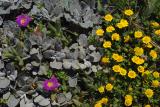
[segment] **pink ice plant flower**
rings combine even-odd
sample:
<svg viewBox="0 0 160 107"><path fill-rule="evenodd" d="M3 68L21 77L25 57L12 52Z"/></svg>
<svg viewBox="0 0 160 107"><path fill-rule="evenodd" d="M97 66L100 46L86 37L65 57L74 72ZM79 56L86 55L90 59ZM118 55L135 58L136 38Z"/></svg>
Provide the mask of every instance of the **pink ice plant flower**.
<svg viewBox="0 0 160 107"><path fill-rule="evenodd" d="M26 27L29 23L31 21L31 17L30 17L27 15L23 14L18 16L17 15L16 20L17 24L21 27Z"/></svg>
<svg viewBox="0 0 160 107"><path fill-rule="evenodd" d="M56 77L53 76L51 79L47 80L46 79L43 83L43 88L47 91L51 91L57 89L60 85Z"/></svg>

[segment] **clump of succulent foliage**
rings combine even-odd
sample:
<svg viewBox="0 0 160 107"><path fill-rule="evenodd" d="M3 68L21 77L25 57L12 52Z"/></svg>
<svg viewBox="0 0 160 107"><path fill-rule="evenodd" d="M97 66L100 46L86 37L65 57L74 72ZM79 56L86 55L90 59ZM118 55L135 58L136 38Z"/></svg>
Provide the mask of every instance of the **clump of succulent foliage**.
<svg viewBox="0 0 160 107"><path fill-rule="evenodd" d="M0 0L0 105L7 107L50 107L54 106L71 107L103 107L112 106L110 107L132 106L157 107L160 103L159 96L160 92L159 87L160 87L159 60L159 39L160 32L159 9L160 3L156 0Z"/></svg>

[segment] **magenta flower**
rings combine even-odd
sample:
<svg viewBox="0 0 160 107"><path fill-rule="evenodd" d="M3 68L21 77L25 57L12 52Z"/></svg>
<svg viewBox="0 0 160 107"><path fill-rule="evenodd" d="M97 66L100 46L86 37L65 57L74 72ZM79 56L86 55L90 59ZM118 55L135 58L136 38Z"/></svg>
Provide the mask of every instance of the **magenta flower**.
<svg viewBox="0 0 160 107"><path fill-rule="evenodd" d="M53 76L51 79L47 80L45 80L43 84L43 88L48 91L51 91L57 89L60 85L56 77Z"/></svg>
<svg viewBox="0 0 160 107"><path fill-rule="evenodd" d="M27 15L23 14L18 16L17 15L16 20L17 24L21 27L26 27L29 23L31 21L31 17L30 17Z"/></svg>

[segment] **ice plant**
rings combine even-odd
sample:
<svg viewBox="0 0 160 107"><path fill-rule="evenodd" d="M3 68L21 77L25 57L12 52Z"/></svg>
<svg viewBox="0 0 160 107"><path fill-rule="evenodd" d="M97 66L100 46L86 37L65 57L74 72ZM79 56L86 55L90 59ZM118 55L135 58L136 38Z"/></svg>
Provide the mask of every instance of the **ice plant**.
<svg viewBox="0 0 160 107"><path fill-rule="evenodd" d="M47 80L46 79L43 83L43 88L48 91L51 91L57 89L60 85L56 77L52 77L51 79Z"/></svg>
<svg viewBox="0 0 160 107"><path fill-rule="evenodd" d="M16 20L17 24L21 27L26 27L29 23L31 21L31 17L30 17L27 15L23 14L18 16L17 15Z"/></svg>

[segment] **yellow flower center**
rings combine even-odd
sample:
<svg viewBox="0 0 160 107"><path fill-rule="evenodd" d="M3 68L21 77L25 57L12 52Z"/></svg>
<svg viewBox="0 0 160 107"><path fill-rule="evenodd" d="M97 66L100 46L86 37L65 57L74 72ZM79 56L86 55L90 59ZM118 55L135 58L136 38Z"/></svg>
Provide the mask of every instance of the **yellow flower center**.
<svg viewBox="0 0 160 107"><path fill-rule="evenodd" d="M26 21L25 17L24 19L23 17L20 21L21 24L24 25Z"/></svg>
<svg viewBox="0 0 160 107"><path fill-rule="evenodd" d="M47 85L48 87L52 87L53 85L53 83L52 82L48 82Z"/></svg>

